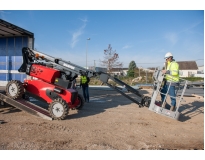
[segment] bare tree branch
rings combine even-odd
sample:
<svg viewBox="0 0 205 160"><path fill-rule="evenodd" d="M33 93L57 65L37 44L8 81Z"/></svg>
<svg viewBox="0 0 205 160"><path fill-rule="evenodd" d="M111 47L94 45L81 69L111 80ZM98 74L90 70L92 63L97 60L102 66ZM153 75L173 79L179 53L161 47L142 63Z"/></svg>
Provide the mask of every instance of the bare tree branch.
<svg viewBox="0 0 205 160"><path fill-rule="evenodd" d="M110 43L108 46L108 47L109 48L104 50L104 56L105 54L104 58L105 59L101 61L101 65L106 67L108 71L108 73L111 73L112 68L122 68L123 64L123 63L118 61L119 59L119 54L116 53L116 50L113 51Z"/></svg>

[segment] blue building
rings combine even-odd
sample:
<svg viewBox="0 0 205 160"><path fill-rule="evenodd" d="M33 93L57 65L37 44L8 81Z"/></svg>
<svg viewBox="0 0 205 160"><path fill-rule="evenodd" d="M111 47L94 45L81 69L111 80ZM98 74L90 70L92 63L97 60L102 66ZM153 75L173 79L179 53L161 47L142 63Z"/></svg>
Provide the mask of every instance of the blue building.
<svg viewBox="0 0 205 160"><path fill-rule="evenodd" d="M26 74L23 73L19 73L18 70L20 67L23 61L22 54L22 48L25 47L34 48L34 34L28 31L10 23L0 19L0 86L4 86L11 80L18 80L22 81L26 78Z"/></svg>

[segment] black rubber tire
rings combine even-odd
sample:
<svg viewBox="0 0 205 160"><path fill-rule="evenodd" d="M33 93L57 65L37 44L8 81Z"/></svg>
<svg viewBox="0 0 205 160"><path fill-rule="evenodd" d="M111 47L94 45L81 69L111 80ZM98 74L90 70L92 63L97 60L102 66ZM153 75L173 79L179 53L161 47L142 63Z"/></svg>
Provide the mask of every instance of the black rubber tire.
<svg viewBox="0 0 205 160"><path fill-rule="evenodd" d="M65 118L68 114L68 105L65 100L64 100L61 98L56 98L58 99L54 99L49 105L48 109L51 117L55 120L61 120L65 119Z"/></svg>
<svg viewBox="0 0 205 160"><path fill-rule="evenodd" d="M6 95L11 98L14 99L21 99L23 94L24 94L24 87L21 81L16 80L12 80L8 82L6 86Z"/></svg>
<svg viewBox="0 0 205 160"><path fill-rule="evenodd" d="M75 109L80 110L83 108L85 101L82 95L80 94L78 94L78 99L80 100L80 104L79 105L75 107Z"/></svg>
<svg viewBox="0 0 205 160"><path fill-rule="evenodd" d="M145 96L145 101L144 105L145 107L149 107L151 102L151 98L147 96Z"/></svg>

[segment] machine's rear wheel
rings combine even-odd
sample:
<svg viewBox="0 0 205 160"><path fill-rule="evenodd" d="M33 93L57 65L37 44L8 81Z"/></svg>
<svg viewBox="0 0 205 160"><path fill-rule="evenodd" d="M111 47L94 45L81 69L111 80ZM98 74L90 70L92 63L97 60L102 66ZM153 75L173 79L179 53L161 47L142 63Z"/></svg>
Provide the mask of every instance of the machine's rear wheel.
<svg viewBox="0 0 205 160"><path fill-rule="evenodd" d="M83 96L79 94L78 93L79 106L78 104L75 108L78 110L82 109L84 105L85 102Z"/></svg>
<svg viewBox="0 0 205 160"><path fill-rule="evenodd" d="M22 82L21 82L17 80L11 80L11 82L10 80L6 86L6 95L11 98L13 99L17 99L22 98L22 96L24 93L24 88Z"/></svg>
<svg viewBox="0 0 205 160"><path fill-rule="evenodd" d="M49 104L49 108L48 109L50 114L53 119L58 120L63 120L68 114L68 104L63 99L59 98L58 98L54 100Z"/></svg>

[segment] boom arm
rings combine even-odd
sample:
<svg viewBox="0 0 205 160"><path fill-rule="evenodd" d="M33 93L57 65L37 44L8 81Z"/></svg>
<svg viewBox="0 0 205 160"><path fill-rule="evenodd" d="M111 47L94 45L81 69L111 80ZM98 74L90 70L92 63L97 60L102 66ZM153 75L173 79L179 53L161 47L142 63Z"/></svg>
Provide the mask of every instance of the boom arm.
<svg viewBox="0 0 205 160"><path fill-rule="evenodd" d="M26 72L27 64L31 63L35 63L52 67L66 73L66 75L69 75L73 80L76 75L81 75L84 71L89 78L95 76L96 76L97 73L91 70L89 70L74 64L68 61L63 60L60 58L56 58L45 54L31 49L26 47L25 46L22 50L23 59L23 63L19 70L17 71L22 72Z"/></svg>
<svg viewBox="0 0 205 160"><path fill-rule="evenodd" d="M141 94L135 89L130 86L122 81L114 77L113 77L106 73L101 72L99 75L100 76L100 80L104 83L105 83L111 88L112 88L123 95L124 96L131 100L132 101L136 103L141 107L144 106L148 107L151 99L148 97ZM136 95L137 97L138 98L134 98L126 94L118 87L113 85L110 82L109 84L109 79L113 80L116 83L122 86L132 93Z"/></svg>
<svg viewBox="0 0 205 160"><path fill-rule="evenodd" d="M31 49L26 47L25 46L22 50L23 59L23 63L21 67L20 67L18 71L21 72L26 72L27 66L31 63L33 63L43 65L57 69L64 73L66 77L66 79L71 81L75 79L78 75L82 75L82 73L85 73L89 78L94 77L99 75L101 81L121 94L136 103L140 106L144 106L148 107L150 103L151 99L148 97L141 94L136 90L130 86L118 79L106 73L102 72L97 72L90 70L84 68L80 66L74 64L69 61L62 60L61 58L56 58L37 51ZM113 80L116 83L124 87L129 91L136 95L137 97L138 98L134 98L126 94L120 88L109 83L109 79Z"/></svg>

